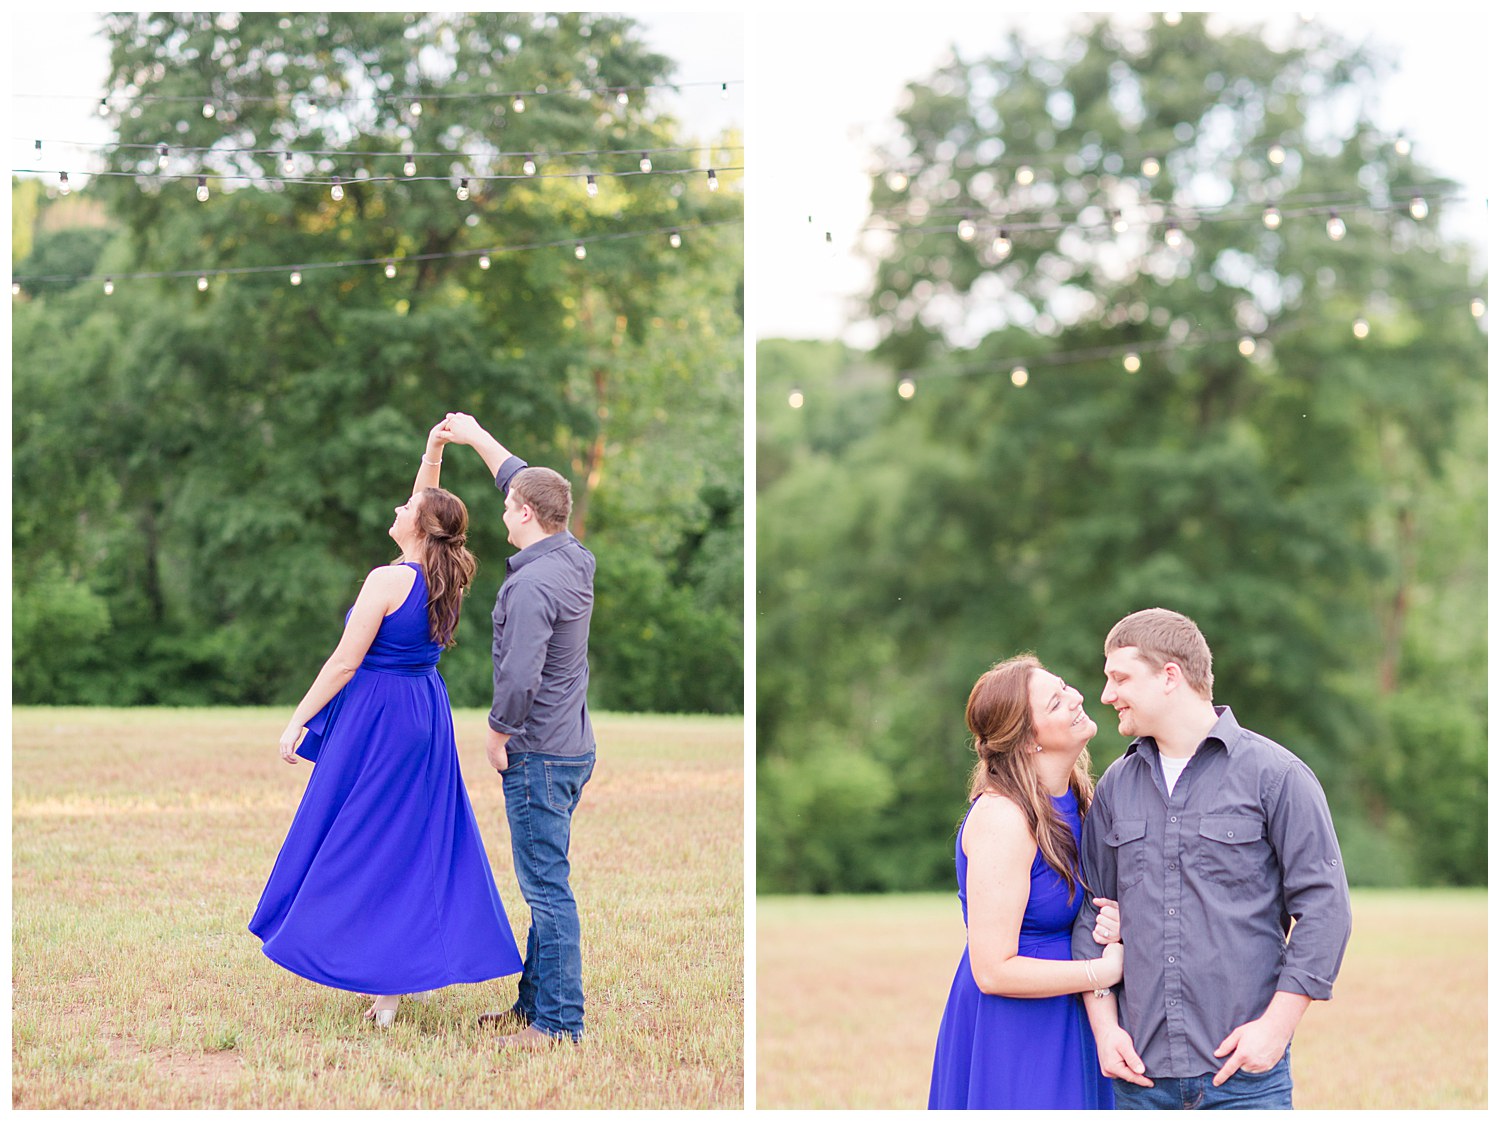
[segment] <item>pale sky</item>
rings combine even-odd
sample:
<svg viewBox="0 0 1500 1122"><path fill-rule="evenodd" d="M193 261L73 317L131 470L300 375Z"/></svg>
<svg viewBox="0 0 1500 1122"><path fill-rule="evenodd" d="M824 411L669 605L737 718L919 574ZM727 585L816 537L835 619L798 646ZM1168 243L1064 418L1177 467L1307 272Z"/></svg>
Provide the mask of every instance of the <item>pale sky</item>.
<svg viewBox="0 0 1500 1122"><path fill-rule="evenodd" d="M922 9L918 18L874 20L811 12L796 17L796 34L751 20L751 74L755 79L749 129L753 171L752 273L746 285L753 298L755 337L840 338L862 348L877 341L869 325L850 324L851 305L870 283L870 269L849 250L868 214L869 142L890 125L905 83L929 75L956 43L965 59L999 50L1011 25L1020 26L1029 39L1059 34L1073 14L957 13ZM1487 76L1494 47L1484 17L1472 12L1417 14L1413 8L1381 8L1363 13L1323 13L1316 17L1359 44L1371 40L1396 52L1400 69L1368 111L1378 123L1413 139L1414 155L1467 186L1469 201L1449 218L1449 227L1474 241L1485 240L1492 81ZM1298 16L1286 13L1266 17L1288 27ZM829 252L824 234L832 232L835 249Z"/></svg>

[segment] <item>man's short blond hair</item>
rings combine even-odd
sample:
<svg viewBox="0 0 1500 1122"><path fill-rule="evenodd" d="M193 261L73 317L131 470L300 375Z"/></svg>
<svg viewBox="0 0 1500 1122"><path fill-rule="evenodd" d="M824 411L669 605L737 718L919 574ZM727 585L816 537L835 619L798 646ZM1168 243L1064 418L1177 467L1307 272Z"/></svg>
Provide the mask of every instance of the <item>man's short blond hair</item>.
<svg viewBox="0 0 1500 1122"><path fill-rule="evenodd" d="M1106 656L1121 648L1133 647L1153 670L1159 671L1169 662L1176 663L1182 670L1184 679L1191 688L1206 699L1212 700L1212 653L1198 626L1187 616L1162 608L1152 608L1135 612L1119 621L1110 631L1105 641L1104 652Z"/></svg>
<svg viewBox="0 0 1500 1122"><path fill-rule="evenodd" d="M516 474L510 482L508 490L519 503L531 506L536 515L539 527L547 534L557 533L568 525L572 507L571 487L569 481L555 470L545 467L527 467Z"/></svg>

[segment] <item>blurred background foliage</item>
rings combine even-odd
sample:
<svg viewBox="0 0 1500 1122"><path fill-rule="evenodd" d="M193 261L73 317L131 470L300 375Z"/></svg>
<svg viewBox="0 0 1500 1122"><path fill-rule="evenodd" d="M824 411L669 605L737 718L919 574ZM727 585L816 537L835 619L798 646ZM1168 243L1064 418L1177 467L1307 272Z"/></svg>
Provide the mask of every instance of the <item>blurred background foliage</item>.
<svg viewBox="0 0 1500 1122"><path fill-rule="evenodd" d="M1383 63L1311 26L1299 42L1275 49L1253 31L1209 34L1202 14L1128 30L1099 17L1058 51L1014 39L1001 57L955 60L908 90L897 133L871 183L876 279L867 310L883 339L870 354L833 343L763 339L757 351L757 873L760 892L854 892L951 888L954 837L973 757L962 716L970 685L994 661L1027 649L1082 690L1100 729L1091 749L1097 774L1127 747L1100 696L1103 636L1127 612L1161 604L1194 617L1215 651L1216 702L1295 752L1317 771L1332 805L1351 881L1361 885L1486 884L1486 354L1483 263L1439 230L1444 183L1357 113L1360 90L1380 80ZM1356 200L1339 241L1327 234L1328 199ZM1261 218L1273 201L1287 212L1276 229ZM1175 249L1161 235L1171 219L1185 236Z"/></svg>
<svg viewBox="0 0 1500 1122"><path fill-rule="evenodd" d="M525 460L559 468L575 486L574 531L598 557L592 704L622 710L740 712L743 699L742 205L738 173L720 173L726 189L709 192L702 166L741 166L740 136L690 137L644 88L672 82L676 63L647 49L631 19L579 13L159 13L107 15L118 140L103 175L66 197L34 180L13 180L13 558L14 701L23 704L294 704L334 644L363 574L395 553L385 531L412 484L428 428L450 410L470 412ZM450 448L442 482L467 502L480 570L444 671L455 705L489 704L489 615L508 554L499 495L474 453ZM658 175L601 175L591 198L576 170L634 171L648 148ZM196 286L191 271L266 268ZM397 267L313 269L314 263L390 259ZM517 175L473 184L468 202L455 198L459 176ZM119 280L106 298L100 277L159 272L189 276ZM495 255L484 270L479 249L564 243ZM522 152L539 153L539 175L519 179ZM517 109L507 91L549 89ZM297 180L282 182L282 152L292 152ZM401 172L406 151L420 154L415 177ZM209 200L195 199L196 175L208 175ZM330 198L329 175L341 176L346 198Z"/></svg>

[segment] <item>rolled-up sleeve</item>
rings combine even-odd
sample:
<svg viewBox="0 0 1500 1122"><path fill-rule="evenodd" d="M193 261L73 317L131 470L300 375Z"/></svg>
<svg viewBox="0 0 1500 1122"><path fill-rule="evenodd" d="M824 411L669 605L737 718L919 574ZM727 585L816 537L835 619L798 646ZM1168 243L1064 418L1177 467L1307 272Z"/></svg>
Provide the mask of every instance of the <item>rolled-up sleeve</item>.
<svg viewBox="0 0 1500 1122"><path fill-rule="evenodd" d="M1296 921L1289 936L1285 959L1277 980L1277 990L1303 994L1315 1000L1329 1000L1352 930L1352 912L1347 881L1332 820L1323 791L1310 769L1299 760L1289 767L1281 787L1268 810L1267 829L1281 865L1284 911Z"/></svg>
<svg viewBox="0 0 1500 1122"><path fill-rule="evenodd" d="M494 692L489 724L495 731L511 735L522 732L537 696L549 643L556 621L556 610L542 590L526 582L512 580L502 587L494 615L493 663L494 667Z"/></svg>
<svg viewBox="0 0 1500 1122"><path fill-rule="evenodd" d="M1074 959L1099 959L1105 948L1094 940L1093 933L1098 911L1092 901L1094 896L1110 899L1118 899L1115 887L1117 882L1115 851L1106 842L1111 816L1104 799L1099 796L1105 785L1102 779L1082 826L1081 862L1084 885L1082 906L1075 920L1072 935L1072 954Z"/></svg>

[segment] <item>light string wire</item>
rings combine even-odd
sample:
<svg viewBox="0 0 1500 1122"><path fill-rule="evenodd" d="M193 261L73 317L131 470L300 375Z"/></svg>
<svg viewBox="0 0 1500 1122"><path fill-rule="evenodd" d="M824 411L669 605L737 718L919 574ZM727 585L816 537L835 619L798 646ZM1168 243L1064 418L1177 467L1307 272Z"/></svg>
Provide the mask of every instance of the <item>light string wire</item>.
<svg viewBox="0 0 1500 1122"><path fill-rule="evenodd" d="M1180 339L1170 337L1138 340L1061 352L1051 352L995 358L960 365L910 368L881 375L877 380L883 384L888 377L911 385L932 378L963 377L978 374L1006 374L1018 367L1028 371L1032 368L1081 366L1109 360L1169 351L1209 346L1231 341L1252 341L1250 353L1240 352L1248 359L1259 349L1258 340L1270 340L1320 321L1306 314L1268 325L1264 330L1226 329L1210 332L1190 332ZM1455 307L1467 301L1476 320L1485 310L1482 299L1468 295L1449 296L1404 304L1406 311L1417 312L1442 307ZM845 376L861 368L846 365L831 381L842 381L847 388L852 380ZM876 385L877 377L858 379L868 387ZM805 398L808 388L799 387L792 392Z"/></svg>
<svg viewBox="0 0 1500 1122"><path fill-rule="evenodd" d="M307 91L272 95L217 94L191 95L165 95L149 94L106 96L98 98L89 95L12 92L13 98L101 101L112 109L148 103L176 103L224 105L263 103L289 104L300 100L320 105L378 103L393 102L402 103L453 100L529 99L553 96L608 95L656 90L667 90L678 93L690 88L717 87L725 95L729 86L741 86L743 78L720 81L586 86L571 85L554 89L547 87L476 93L389 93L354 95L319 94Z"/></svg>
<svg viewBox="0 0 1500 1122"><path fill-rule="evenodd" d="M529 158L540 160L613 155L636 158L646 155L722 151L743 151L743 145L709 144L689 146L581 150L552 152L544 149L467 151L441 150L413 150L357 151L349 149L304 149L286 145L274 146L232 147L211 146L183 147L164 141L153 143L104 143L13 137L15 143L22 144L30 142L85 151L123 152L137 149L160 154L165 146L168 156L183 156L203 153L216 155L259 154L283 159L288 156L349 157L382 157L470 159Z"/></svg>
<svg viewBox="0 0 1500 1122"><path fill-rule="evenodd" d="M319 262L130 273L96 273L80 275L12 275L12 284L102 281L107 282L146 279L174 279L302 272L376 265L382 266L448 259L473 258L542 249L584 245L704 230L743 223L742 216L713 221L666 226L649 230L620 232L570 237L548 241L456 251Z"/></svg>
<svg viewBox="0 0 1500 1122"><path fill-rule="evenodd" d="M435 181L449 182L460 177L476 183L495 181L530 181L544 179L574 179L589 176L615 178L659 176L698 176L713 172L745 171L742 165L706 168L611 171L590 169L562 172L504 174L452 173L436 176L399 175L358 177L347 179L330 174L326 177L287 177L239 175L209 172L177 173L154 175L142 172L120 171L79 172L79 176L124 177L158 183L173 181L193 181L240 182L263 185L273 183L329 186L336 183L345 188L366 184ZM12 169L12 174L67 175L71 173L29 168Z"/></svg>

